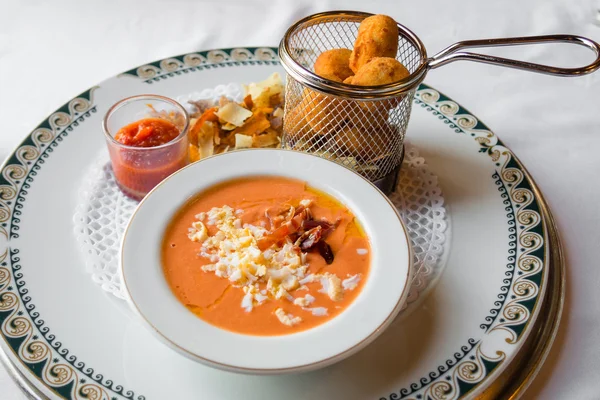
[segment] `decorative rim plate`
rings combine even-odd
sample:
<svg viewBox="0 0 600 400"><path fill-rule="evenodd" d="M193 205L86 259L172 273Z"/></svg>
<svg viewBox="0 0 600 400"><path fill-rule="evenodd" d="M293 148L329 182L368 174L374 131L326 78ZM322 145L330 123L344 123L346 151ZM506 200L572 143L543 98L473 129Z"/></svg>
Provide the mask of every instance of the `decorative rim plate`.
<svg viewBox="0 0 600 400"><path fill-rule="evenodd" d="M6 160L0 171L0 242L6 250L0 252L0 300L1 346L7 358L34 388L49 398L148 399L168 396L181 397L202 391L208 396L222 392L221 398L234 397L233 392L252 390L253 395L264 397L265 386L273 393L310 393L323 397L357 396L374 398L449 399L484 395L500 375L504 376L524 350L529 337L541 326L536 323L547 288L551 246L559 246L550 239L542 200L537 189L517 159L484 124L458 104L424 83L418 89L408 134L439 177L449 204L453 227L452 247L447 267L436 289L409 318L390 327L381 337L359 354L324 370L293 378L264 382L269 377L236 378L235 386L225 383L232 375L207 369L197 369L146 337L121 304L100 292L80 270L76 242L70 235L74 193L90 150L103 146L99 120L111 104L127 95L152 92L173 97L191 91L188 85L213 87L215 82L233 81L239 83L260 80L274 70L282 71L274 48L212 50L173 57L127 71L75 97L39 125ZM158 370L169 369L171 385L159 384ZM349 376L355 387L343 386ZM365 361L373 367L364 371Z"/></svg>

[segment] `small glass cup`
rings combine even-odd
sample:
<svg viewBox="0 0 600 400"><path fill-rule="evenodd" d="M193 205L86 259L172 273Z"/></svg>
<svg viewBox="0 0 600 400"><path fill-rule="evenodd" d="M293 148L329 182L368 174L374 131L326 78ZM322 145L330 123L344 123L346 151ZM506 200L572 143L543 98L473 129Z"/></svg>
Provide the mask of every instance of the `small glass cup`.
<svg viewBox="0 0 600 400"><path fill-rule="evenodd" d="M128 196L140 201L148 192L169 175L185 166L188 162L188 141L187 136L190 120L188 113L183 106L174 100L163 96L155 95L138 95L123 99L111 107L105 116L102 123L116 181L121 190ZM161 118L169 120L180 130L180 134L174 139L164 144L153 147L137 147L125 145L119 142L115 138L116 133L123 127L144 118Z"/></svg>

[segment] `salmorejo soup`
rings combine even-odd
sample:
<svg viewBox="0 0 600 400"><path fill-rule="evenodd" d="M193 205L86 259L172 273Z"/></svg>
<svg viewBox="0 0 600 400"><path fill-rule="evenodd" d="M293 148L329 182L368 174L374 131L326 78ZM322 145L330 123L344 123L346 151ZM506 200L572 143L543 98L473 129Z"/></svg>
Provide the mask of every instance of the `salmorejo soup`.
<svg viewBox="0 0 600 400"><path fill-rule="evenodd" d="M174 294L187 308L204 321L234 332L253 335L280 335L298 332L317 326L337 316L355 300L368 276L370 261L370 244L359 223L350 210L331 196L310 187L303 181L283 177L261 176L233 180L215 186L199 194L182 207L172 220L165 233L162 248L162 263L166 278Z"/></svg>

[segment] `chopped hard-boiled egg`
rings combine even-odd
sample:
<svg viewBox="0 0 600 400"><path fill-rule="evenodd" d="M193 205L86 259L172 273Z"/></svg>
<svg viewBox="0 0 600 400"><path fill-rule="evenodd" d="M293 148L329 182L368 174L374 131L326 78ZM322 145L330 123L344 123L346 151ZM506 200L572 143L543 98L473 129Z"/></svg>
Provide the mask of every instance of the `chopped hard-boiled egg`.
<svg viewBox="0 0 600 400"><path fill-rule="evenodd" d="M244 212L225 205L198 214L188 233L189 239L201 244L199 255L211 261L201 267L202 271L213 273L217 276L228 280L233 287L241 288L244 293L240 306L247 312L251 312L253 308L266 302L270 299L288 301L293 305L310 312L315 316L328 316L328 309L314 305L316 299L309 292L309 283L320 283L321 287L319 291L326 294L333 301L343 300L344 290L354 290L358 285L361 278L360 274L349 276L342 281L337 275L328 272L316 274L307 274L308 268L306 253L302 252L298 246L288 241L281 244L273 244L267 249L261 250L258 243L269 233L264 226L248 224L243 224L240 217ZM280 322L291 327L301 322L301 318L285 312L282 308L278 307L275 313ZM216 234L209 236L207 225L216 228ZM296 297L291 294L300 290L306 291L303 297ZM308 208L311 204L310 200L301 200L300 205Z"/></svg>
<svg viewBox="0 0 600 400"><path fill-rule="evenodd" d="M312 304L315 300L315 298L309 294L307 294L303 297L299 297L294 300L294 305L297 305L305 308Z"/></svg>
<svg viewBox="0 0 600 400"><path fill-rule="evenodd" d="M192 224L192 228L190 228L188 236L189 239L196 242L203 242L208 236L208 232L206 227L202 222L198 221L197 221Z"/></svg>
<svg viewBox="0 0 600 400"><path fill-rule="evenodd" d="M291 314L286 313L282 308L279 308L275 310L275 314L281 323L287 326L293 326L298 324L303 321L300 317L296 317Z"/></svg>
<svg viewBox="0 0 600 400"><path fill-rule="evenodd" d="M319 292L325 293L329 296L331 300L336 301L342 300L343 296L343 291L340 278L333 274L325 273L319 277L322 287Z"/></svg>
<svg viewBox="0 0 600 400"><path fill-rule="evenodd" d="M316 307L312 308L304 308L304 310L309 311L315 316L326 316L328 315L328 311L327 308L323 307Z"/></svg>
<svg viewBox="0 0 600 400"><path fill-rule="evenodd" d="M296 252L292 244L287 243L280 248L272 248L268 251L263 252L258 247L257 241L267 232L263 227L246 224L242 225L237 213L229 205L219 208L214 208L202 216L208 225L215 226L218 230L214 236L207 236L207 229L203 222L199 221L194 222L189 234L190 240L201 241L202 245L200 255L211 260L212 264L205 265L201 268L207 272L214 272L218 276L228 279L236 286L245 288L262 278L267 282L267 292L275 298L288 298L290 291L299 287L299 279L303 278L308 267Z"/></svg>
<svg viewBox="0 0 600 400"><path fill-rule="evenodd" d="M360 281L361 277L361 274L357 274L355 275L348 277L350 278L345 279L342 281L342 285L344 290L351 290L355 289L358 285Z"/></svg>

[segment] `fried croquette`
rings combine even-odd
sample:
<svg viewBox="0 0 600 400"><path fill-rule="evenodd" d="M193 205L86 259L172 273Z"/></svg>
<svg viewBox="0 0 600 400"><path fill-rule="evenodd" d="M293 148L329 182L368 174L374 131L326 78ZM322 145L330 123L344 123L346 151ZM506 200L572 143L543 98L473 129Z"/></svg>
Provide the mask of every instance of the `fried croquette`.
<svg viewBox="0 0 600 400"><path fill-rule="evenodd" d="M396 59L388 57L375 57L370 61L359 69L356 74L352 79L351 84L361 86L372 86L388 84L399 81L410 75L409 71L398 61Z"/></svg>
<svg viewBox="0 0 600 400"><path fill-rule="evenodd" d="M359 69L370 61L375 57L388 57L395 58L398 50L399 34L397 24L391 17L384 15L374 15L363 20L359 26L358 33L349 61L349 67L356 74Z"/></svg>
<svg viewBox="0 0 600 400"><path fill-rule="evenodd" d="M349 61L352 51L348 49L333 49L321 53L315 62L314 69L316 74L322 77L334 76L338 78L340 82L343 81L353 74L353 73L349 66Z"/></svg>

